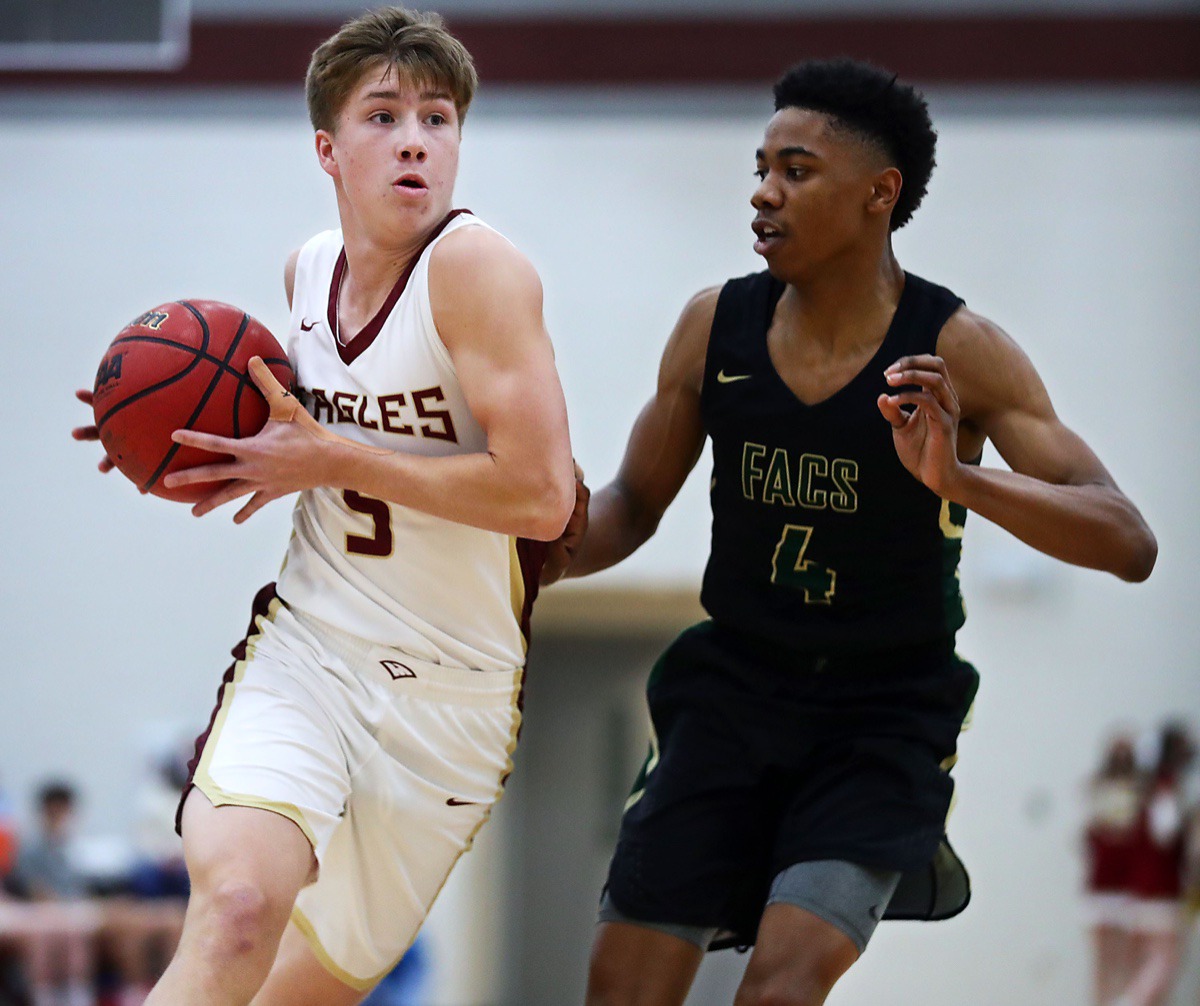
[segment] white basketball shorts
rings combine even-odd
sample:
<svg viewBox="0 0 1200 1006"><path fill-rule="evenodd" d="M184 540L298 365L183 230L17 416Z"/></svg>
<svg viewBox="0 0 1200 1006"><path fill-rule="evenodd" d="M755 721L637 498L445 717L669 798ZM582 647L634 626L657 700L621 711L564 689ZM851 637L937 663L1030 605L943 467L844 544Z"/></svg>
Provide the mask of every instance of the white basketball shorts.
<svg viewBox="0 0 1200 1006"><path fill-rule="evenodd" d="M324 966L343 983L365 991L386 975L409 947L456 860L468 849L503 789L518 731L521 670L480 672L424 663L398 651L347 635L272 598L247 637L245 653L228 675L191 781L215 804L263 808L293 820L311 842L320 868L316 881L300 892L292 918Z"/></svg>

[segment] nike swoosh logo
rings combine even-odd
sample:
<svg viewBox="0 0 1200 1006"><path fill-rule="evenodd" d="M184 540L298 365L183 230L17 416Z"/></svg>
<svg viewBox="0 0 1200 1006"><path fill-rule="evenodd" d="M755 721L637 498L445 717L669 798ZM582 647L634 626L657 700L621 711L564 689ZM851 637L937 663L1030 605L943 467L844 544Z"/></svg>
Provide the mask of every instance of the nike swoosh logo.
<svg viewBox="0 0 1200 1006"><path fill-rule="evenodd" d="M316 321L310 322L305 321L307 320L302 320L300 327L301 331L307 332L314 328L317 323Z"/></svg>
<svg viewBox="0 0 1200 1006"><path fill-rule="evenodd" d="M751 378L752 374L726 375L722 368L717 375L717 381L722 384L726 384Z"/></svg>
<svg viewBox="0 0 1200 1006"><path fill-rule="evenodd" d="M477 805L477 801L469 801L451 797L446 800L446 806L458 806Z"/></svg>

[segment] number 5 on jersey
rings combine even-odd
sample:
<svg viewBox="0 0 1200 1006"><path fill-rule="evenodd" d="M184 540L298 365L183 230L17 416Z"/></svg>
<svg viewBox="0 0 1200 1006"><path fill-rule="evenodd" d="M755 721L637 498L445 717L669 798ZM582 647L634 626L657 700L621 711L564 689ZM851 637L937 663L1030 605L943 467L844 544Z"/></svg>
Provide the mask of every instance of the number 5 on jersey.
<svg viewBox="0 0 1200 1006"><path fill-rule="evenodd" d="M806 604L831 604L836 588L836 571L804 557L814 529L810 526L786 524L772 558L772 571L771 582L804 591Z"/></svg>
<svg viewBox="0 0 1200 1006"><path fill-rule="evenodd" d="M343 498L348 508L372 518L373 532L370 536L347 533L345 537L345 545L347 553L375 557L387 557L392 554L394 542L391 526L391 513L389 505L383 500L363 495L353 490L343 490Z"/></svg>

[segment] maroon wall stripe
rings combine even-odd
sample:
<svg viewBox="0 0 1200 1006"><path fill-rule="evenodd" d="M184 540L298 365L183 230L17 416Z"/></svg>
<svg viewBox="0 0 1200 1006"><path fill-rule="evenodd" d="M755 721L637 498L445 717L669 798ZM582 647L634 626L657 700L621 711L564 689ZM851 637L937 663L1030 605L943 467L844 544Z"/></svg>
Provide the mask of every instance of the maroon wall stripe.
<svg viewBox="0 0 1200 1006"><path fill-rule="evenodd" d="M758 18L517 17L498 19L450 18L450 26L474 54L484 83L539 85L755 85L773 80L783 68L802 58L841 55L871 59L916 82L961 85L1200 85L1200 13L1146 15L1058 16L961 16ZM324 21L197 21L192 26L191 57L177 72L0 72L0 88L26 87L51 88L96 84L149 87L300 84L311 52L340 22Z"/></svg>

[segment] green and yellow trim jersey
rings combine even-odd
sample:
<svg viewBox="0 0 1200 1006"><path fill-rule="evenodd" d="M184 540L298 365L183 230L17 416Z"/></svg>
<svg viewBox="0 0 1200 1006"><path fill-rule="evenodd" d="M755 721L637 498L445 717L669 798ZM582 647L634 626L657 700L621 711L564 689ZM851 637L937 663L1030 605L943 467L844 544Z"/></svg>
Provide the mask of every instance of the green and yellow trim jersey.
<svg viewBox="0 0 1200 1006"><path fill-rule="evenodd" d="M767 332L785 285L764 272L727 282L719 297L709 342L701 400L703 422L712 441L712 544L700 600L717 622L802 651L867 650L951 637L965 620L957 573L965 509L943 501L904 469L894 449L891 428L877 408L877 396L891 390L884 380L884 369L903 355L935 352L940 329L963 302L948 290L907 273L903 292L886 336L872 359L849 383L820 403L801 403L779 375L768 354Z"/></svg>

